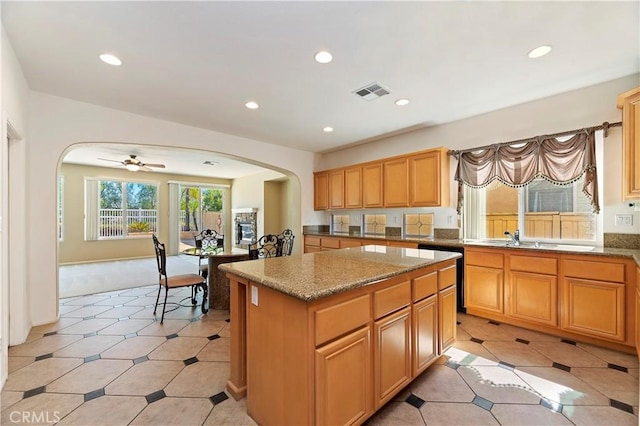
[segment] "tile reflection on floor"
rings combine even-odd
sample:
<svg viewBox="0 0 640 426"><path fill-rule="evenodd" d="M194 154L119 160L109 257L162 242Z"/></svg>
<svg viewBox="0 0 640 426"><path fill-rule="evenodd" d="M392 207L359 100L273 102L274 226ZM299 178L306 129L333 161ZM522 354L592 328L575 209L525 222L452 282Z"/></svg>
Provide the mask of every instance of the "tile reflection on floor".
<svg viewBox="0 0 640 426"><path fill-rule="evenodd" d="M185 306L168 313L162 326L153 314L157 285L62 299L60 303L61 319L55 323L33 328L26 343L9 348L9 376L1 395L2 410L0 423L80 425L255 425L246 412L246 400L235 401L224 390L229 374L229 327L227 311L211 311L203 315L198 307ZM635 356L566 340L468 315L458 314L458 340L447 353L369 420L369 425L504 425L523 424L546 425L599 424L638 425L638 360ZM188 305L189 289L183 289L170 296L169 301Z"/></svg>

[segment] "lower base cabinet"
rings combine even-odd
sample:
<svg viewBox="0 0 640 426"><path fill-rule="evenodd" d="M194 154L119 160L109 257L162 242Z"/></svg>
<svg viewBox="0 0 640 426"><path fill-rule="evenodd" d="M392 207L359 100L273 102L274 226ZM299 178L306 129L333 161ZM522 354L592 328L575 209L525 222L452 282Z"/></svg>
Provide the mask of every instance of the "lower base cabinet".
<svg viewBox="0 0 640 426"><path fill-rule="evenodd" d="M440 291L438 297L439 307L438 311L439 315L439 344L440 348L439 353L442 354L455 342L456 336L456 313L457 309L456 300L456 289L454 285Z"/></svg>
<svg viewBox="0 0 640 426"><path fill-rule="evenodd" d="M528 272L512 271L510 275L510 292L509 315L514 318L530 322L537 323L556 327L558 325L557 316L557 279L555 275L550 275Z"/></svg>
<svg viewBox="0 0 640 426"><path fill-rule="evenodd" d="M315 373L316 395L316 425L335 425L356 424L361 422L372 413L371 400L370 365L370 327L364 327L338 340L317 349L315 358L316 369Z"/></svg>
<svg viewBox="0 0 640 426"><path fill-rule="evenodd" d="M438 358L439 354L438 329L438 299L437 294L435 294L415 304L412 309L413 333L413 375L416 376L422 372Z"/></svg>

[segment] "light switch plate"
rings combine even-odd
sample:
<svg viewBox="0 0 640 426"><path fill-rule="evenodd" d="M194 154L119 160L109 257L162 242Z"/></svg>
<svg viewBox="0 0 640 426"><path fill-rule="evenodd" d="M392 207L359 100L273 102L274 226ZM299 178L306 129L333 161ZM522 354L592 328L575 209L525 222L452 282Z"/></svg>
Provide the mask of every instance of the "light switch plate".
<svg viewBox="0 0 640 426"><path fill-rule="evenodd" d="M615 226L632 226L633 224L633 217L632 215L622 214L616 214L615 217Z"/></svg>
<svg viewBox="0 0 640 426"><path fill-rule="evenodd" d="M258 288L255 286L251 286L251 303L256 306L258 306Z"/></svg>

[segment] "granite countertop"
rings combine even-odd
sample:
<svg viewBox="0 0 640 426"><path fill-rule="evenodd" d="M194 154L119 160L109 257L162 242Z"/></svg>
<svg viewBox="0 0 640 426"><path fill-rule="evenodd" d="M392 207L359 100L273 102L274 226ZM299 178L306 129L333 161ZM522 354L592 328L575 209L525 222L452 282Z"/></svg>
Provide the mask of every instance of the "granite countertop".
<svg viewBox="0 0 640 426"><path fill-rule="evenodd" d="M519 250L530 250L551 252L567 254L579 254L611 257L632 258L640 267L640 250L636 249L612 248L609 247L585 246L570 244L542 243L536 248L533 243L527 242L523 242L521 246L506 245L506 241L496 240L467 240L461 239L421 238L383 237L372 237L359 234L343 234L324 232L310 231L312 232L305 232L305 235L360 239L365 240L371 239L373 243L380 240L391 241L395 241L416 242L416 244L428 244L444 246L461 247L480 247ZM590 247L589 251L584 249Z"/></svg>
<svg viewBox="0 0 640 426"><path fill-rule="evenodd" d="M372 245L367 246L280 257L223 264L219 266L221 270L255 282L302 300L309 302L353 289L443 261L457 258L461 255L456 253Z"/></svg>

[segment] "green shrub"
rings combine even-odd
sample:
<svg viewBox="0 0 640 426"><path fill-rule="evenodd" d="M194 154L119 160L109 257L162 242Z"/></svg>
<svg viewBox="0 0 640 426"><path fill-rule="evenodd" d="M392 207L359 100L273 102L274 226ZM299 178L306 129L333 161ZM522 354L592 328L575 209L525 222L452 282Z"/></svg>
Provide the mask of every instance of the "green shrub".
<svg viewBox="0 0 640 426"><path fill-rule="evenodd" d="M128 231L129 233L142 232L148 232L150 231L150 227L149 223L143 222L134 222L129 225Z"/></svg>

